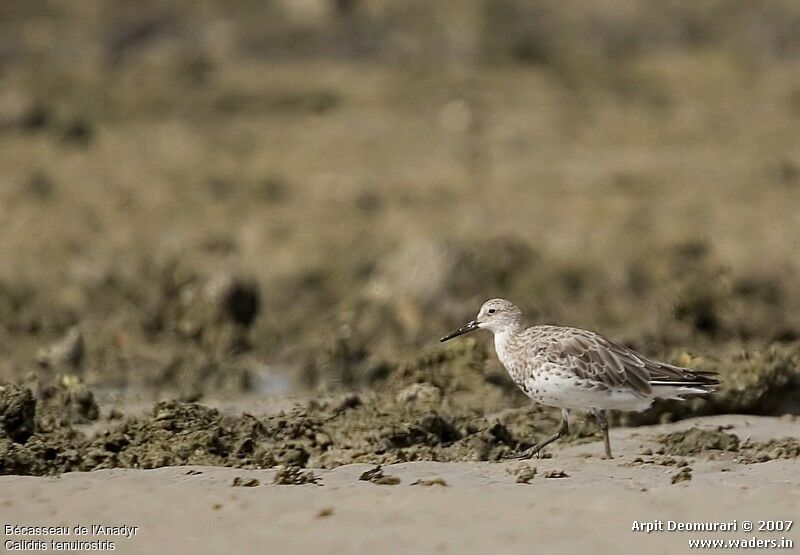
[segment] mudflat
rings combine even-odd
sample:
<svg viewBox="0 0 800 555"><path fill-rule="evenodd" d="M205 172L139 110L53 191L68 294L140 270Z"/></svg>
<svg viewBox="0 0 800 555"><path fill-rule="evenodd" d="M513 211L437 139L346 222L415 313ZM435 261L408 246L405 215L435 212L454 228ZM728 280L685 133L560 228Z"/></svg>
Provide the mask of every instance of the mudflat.
<svg viewBox="0 0 800 555"><path fill-rule="evenodd" d="M246 469L200 466L178 466L150 470L116 469L66 473L56 477L0 476L0 504L3 526L87 526L116 527L117 535L93 534L69 537L4 535L3 540L112 541L118 553L164 552L185 553L244 552L356 552L549 553L582 552L609 553L640 551L667 553L689 551L689 540L799 540L796 531L746 531L746 520L758 528L758 520L791 521L800 509L800 461L795 456L749 458L746 446L800 436L800 421L788 418L722 415L685 420L674 424L612 430L617 455L613 460L603 460L601 442L557 445L548 451L550 458L495 462L411 462L382 466L376 481L375 465L347 464L330 470L310 469L316 483L278 485L273 482L282 469ZM685 432L728 433L743 440L738 450L694 442ZM669 531L683 523L723 523L728 529L735 520L736 530Z"/></svg>

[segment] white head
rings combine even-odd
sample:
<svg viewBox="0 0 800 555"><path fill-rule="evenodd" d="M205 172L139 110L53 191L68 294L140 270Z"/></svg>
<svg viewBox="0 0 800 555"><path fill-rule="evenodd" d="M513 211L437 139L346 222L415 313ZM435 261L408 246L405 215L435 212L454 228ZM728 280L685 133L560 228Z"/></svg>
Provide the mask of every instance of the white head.
<svg viewBox="0 0 800 555"><path fill-rule="evenodd" d="M475 320L469 322L441 339L442 342L477 329L487 329L496 334L511 331L520 331L523 327L523 317L521 312L514 304L507 300L503 299L492 299L485 302L482 306Z"/></svg>

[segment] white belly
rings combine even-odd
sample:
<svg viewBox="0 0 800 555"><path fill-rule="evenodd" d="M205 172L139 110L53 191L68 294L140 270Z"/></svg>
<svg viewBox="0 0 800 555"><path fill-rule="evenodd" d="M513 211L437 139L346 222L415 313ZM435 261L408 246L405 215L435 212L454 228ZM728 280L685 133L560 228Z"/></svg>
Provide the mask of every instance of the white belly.
<svg viewBox="0 0 800 555"><path fill-rule="evenodd" d="M653 396L643 397L628 389L622 388L613 390L594 388L588 380L581 380L562 368L543 361L539 364L535 361L525 361L526 367L516 372L513 365L521 363L507 349L506 336L502 334L495 334L495 348L499 359L519 387L533 400L545 405L565 409L588 411L595 409L610 409L628 411L637 411L646 409L652 402Z"/></svg>
<svg viewBox="0 0 800 555"><path fill-rule="evenodd" d="M517 383L532 400L545 405L565 409L588 411L592 409L611 409L629 411L643 410L652 403L652 399L638 396L628 389L605 390L592 388L587 384L561 373L551 373L537 372L535 376Z"/></svg>

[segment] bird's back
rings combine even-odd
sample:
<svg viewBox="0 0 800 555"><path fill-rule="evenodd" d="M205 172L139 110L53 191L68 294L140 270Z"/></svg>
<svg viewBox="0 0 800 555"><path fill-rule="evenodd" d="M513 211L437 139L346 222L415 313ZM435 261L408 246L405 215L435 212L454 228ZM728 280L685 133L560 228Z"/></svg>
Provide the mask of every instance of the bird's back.
<svg viewBox="0 0 800 555"><path fill-rule="evenodd" d="M598 333L577 328L547 325L529 327L519 332L495 338L498 356L518 384L535 381L542 372L562 374L584 388L601 391L625 390L642 399L661 397L669 398L686 393L709 393L718 382L711 372L695 371L654 360Z"/></svg>

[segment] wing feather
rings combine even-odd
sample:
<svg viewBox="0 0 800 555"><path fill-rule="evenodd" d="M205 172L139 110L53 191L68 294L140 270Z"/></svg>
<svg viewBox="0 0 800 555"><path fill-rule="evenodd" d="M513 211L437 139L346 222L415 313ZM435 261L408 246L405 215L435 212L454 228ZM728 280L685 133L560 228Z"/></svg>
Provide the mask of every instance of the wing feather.
<svg viewBox="0 0 800 555"><path fill-rule="evenodd" d="M579 378L596 383L598 387L605 389L614 389L622 387L628 387L638 394L647 395L652 392L647 365L644 360L628 349L600 335L582 330L571 331L552 344L552 354L561 359L561 363L571 370Z"/></svg>
<svg viewBox="0 0 800 555"><path fill-rule="evenodd" d="M563 328L558 338L551 343L550 353L579 378L594 382L599 387L606 389L626 387L638 394L645 396L651 394L653 386L673 386L680 385L712 388L719 383L714 372L704 371L695 371L666 363L655 361L615 341L590 331L570 328Z"/></svg>
<svg viewBox="0 0 800 555"><path fill-rule="evenodd" d="M679 386L696 387L710 391L719 383L714 377L717 373L708 371L696 371L653 360L615 341L594 332L582 329L550 326L536 326L528 330L536 336L534 343L547 346L537 348L538 353L547 357L553 363L567 370L580 379L590 383L586 386L602 389L612 389L627 388L642 397L649 397L653 392L653 387L666 386Z"/></svg>

